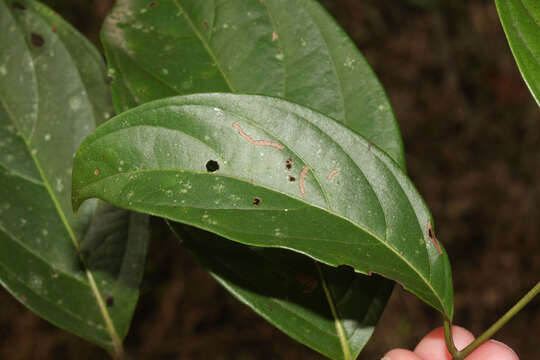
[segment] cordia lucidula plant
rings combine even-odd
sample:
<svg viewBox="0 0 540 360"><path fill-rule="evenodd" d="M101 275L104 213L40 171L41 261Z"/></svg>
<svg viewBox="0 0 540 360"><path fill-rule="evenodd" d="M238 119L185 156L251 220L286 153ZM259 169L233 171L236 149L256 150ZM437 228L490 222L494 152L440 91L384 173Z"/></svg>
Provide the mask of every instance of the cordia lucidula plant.
<svg viewBox="0 0 540 360"><path fill-rule="evenodd" d="M108 71L99 52L79 33L47 7L33 0L0 0L0 283L20 302L46 320L108 350L113 358L125 358L123 343L137 302L148 242L148 214L164 218L174 234L212 276L232 294L286 334L332 359L355 359L369 339L396 281L442 314L449 351L455 359L463 359L504 324L540 291L540 282L504 316L468 347L458 352L452 341L453 293L450 264L443 246L436 238L435 225L427 207L406 174L402 141L392 110L380 83L352 42L316 0L118 0L101 29ZM496 0L499 15L520 70L537 102L540 94L540 12L534 1Z"/></svg>

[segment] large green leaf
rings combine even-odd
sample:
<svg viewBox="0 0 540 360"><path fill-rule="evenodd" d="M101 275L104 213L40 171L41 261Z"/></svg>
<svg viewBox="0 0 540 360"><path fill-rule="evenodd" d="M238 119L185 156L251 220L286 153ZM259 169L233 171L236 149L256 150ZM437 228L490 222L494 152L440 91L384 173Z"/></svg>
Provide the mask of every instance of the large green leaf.
<svg viewBox="0 0 540 360"><path fill-rule="evenodd" d="M212 234L201 236L201 231L172 222L172 229L213 277L241 301L249 306L271 323L295 339L333 359L344 359L344 345L352 358L356 358L371 336L375 325L393 288L393 282L383 280L375 274L371 277L354 273L350 267L335 268L315 262L308 258L287 250L245 246Z"/></svg>
<svg viewBox="0 0 540 360"><path fill-rule="evenodd" d="M138 296L138 287L143 268L147 239L146 216L132 214L96 201L88 202L75 218L71 208L71 172L74 153L85 136L113 113L102 57L82 36L49 9L33 1L0 0L0 184L0 283L23 304L43 318L105 348L121 352L121 339L126 335Z"/></svg>
<svg viewBox="0 0 540 360"><path fill-rule="evenodd" d="M540 2L537 0L496 0L498 13L509 43L521 73L536 101L540 106Z"/></svg>
<svg viewBox="0 0 540 360"><path fill-rule="evenodd" d="M380 147L404 167L404 157L399 129L383 90L371 69L347 35L315 0L174 0L170 1L118 0L116 6L105 22L102 37L113 80L112 86L115 105L118 112L148 101L175 95L209 92L234 92L277 96L314 109L344 123Z"/></svg>
<svg viewBox="0 0 540 360"><path fill-rule="evenodd" d="M208 94L158 100L123 113L99 128L84 141L74 160L73 201L76 208L86 199L98 197L118 206L160 216L192 225L248 245L287 248L307 255L329 265L348 265L365 274L376 272L399 282L406 288L451 319L453 310L451 274L447 256L433 234L430 214L411 182L395 162L365 139L330 118L286 101L267 97L225 94Z"/></svg>
<svg viewBox="0 0 540 360"><path fill-rule="evenodd" d="M261 94L278 95L328 113L370 138L377 146L387 149L405 169L401 138L391 108L377 79L355 46L316 1L266 1L266 4L242 0L224 2L204 1L155 2L120 0L104 25L102 38L109 64L116 109L118 113L140 103L169 96L204 91L256 92ZM227 265L229 272L211 272L229 291L283 331L318 351L337 359L346 353L357 354L368 341L389 296L392 282L384 279L356 274L348 289L347 299L358 304L355 317L352 311L336 315L335 324L325 322L324 332L331 334L322 341L318 334L321 328L299 336L297 327L309 327L307 320L293 327L287 319L290 315L285 306L273 306L273 298L263 296L273 285L264 278L259 279L258 293L245 291L233 274L251 273L251 263L238 255L218 258L206 247L197 247L195 242L184 241L184 245L209 269ZM330 290L339 296L342 283L338 278L341 273L330 267L322 267L323 277L314 266L304 266L305 260L301 254L291 254L287 263L298 262L292 269L303 269L303 274L319 280L319 288L324 280ZM286 290L292 298L305 298L305 308L325 309L324 316L334 307L333 298L324 296L320 293L305 297L302 288L289 286ZM219 239L228 245L228 254L236 248L239 255L251 251L245 245ZM351 339L340 338L340 328L353 335ZM196 235L191 236L207 242L207 234L201 231ZM281 257L270 262L279 270ZM210 32L210 23L215 24Z"/></svg>

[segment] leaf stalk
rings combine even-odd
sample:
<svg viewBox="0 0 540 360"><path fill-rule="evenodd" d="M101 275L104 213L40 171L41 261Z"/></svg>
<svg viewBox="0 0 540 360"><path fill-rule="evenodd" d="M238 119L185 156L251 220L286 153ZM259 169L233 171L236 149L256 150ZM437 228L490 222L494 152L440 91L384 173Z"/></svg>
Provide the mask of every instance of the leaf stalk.
<svg viewBox="0 0 540 360"><path fill-rule="evenodd" d="M444 327L445 339L448 351L451 355L453 360L463 360L478 347L490 338L533 299L540 291L540 281L526 294L509 310L487 330L470 344L462 350L458 350L454 344L451 332L451 323L449 319L444 318Z"/></svg>

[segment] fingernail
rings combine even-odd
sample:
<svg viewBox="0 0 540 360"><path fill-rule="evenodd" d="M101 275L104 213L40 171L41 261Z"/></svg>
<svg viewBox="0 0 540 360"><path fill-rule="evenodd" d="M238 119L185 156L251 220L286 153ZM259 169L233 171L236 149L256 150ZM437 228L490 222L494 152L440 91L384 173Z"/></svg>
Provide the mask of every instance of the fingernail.
<svg viewBox="0 0 540 360"><path fill-rule="evenodd" d="M391 358L387 356L383 356L385 357L381 358L381 360L391 360Z"/></svg>

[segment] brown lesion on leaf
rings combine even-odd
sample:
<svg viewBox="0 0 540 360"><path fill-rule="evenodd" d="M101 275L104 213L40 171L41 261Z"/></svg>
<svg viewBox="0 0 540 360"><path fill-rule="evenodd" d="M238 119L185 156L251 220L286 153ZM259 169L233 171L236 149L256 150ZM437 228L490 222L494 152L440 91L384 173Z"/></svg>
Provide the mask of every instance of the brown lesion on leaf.
<svg viewBox="0 0 540 360"><path fill-rule="evenodd" d="M274 30L273 29L272 36L272 42L276 41L278 39L278 35L276 31Z"/></svg>
<svg viewBox="0 0 540 360"><path fill-rule="evenodd" d="M292 168L293 160L292 158L288 158L285 163L286 170L291 170Z"/></svg>
<svg viewBox="0 0 540 360"><path fill-rule="evenodd" d="M277 148L277 149L282 150L284 149L284 146L280 144L271 141L265 140L256 140L244 132L239 123L235 122L233 122L232 126L238 131L239 135L243 137L245 139L251 144L257 146L265 146Z"/></svg>
<svg viewBox="0 0 540 360"><path fill-rule="evenodd" d="M342 171L339 169L333 169L329 174L327 178L329 179L327 180L332 180L333 177L340 172Z"/></svg>
<svg viewBox="0 0 540 360"><path fill-rule="evenodd" d="M442 251L439 243L436 237L432 228L431 220L428 220L426 231L427 235L430 240L435 246L439 254L442 254Z"/></svg>
<svg viewBox="0 0 540 360"><path fill-rule="evenodd" d="M156 1L152 1L148 4L148 8L150 8L154 7L158 5L158 2Z"/></svg>
<svg viewBox="0 0 540 360"><path fill-rule="evenodd" d="M261 206L260 205L262 201L261 198L257 197L256 196L253 200L253 205L257 206Z"/></svg>
<svg viewBox="0 0 540 360"><path fill-rule="evenodd" d="M300 174L299 181L299 185L300 191L302 196L305 196L305 189L304 182L308 172L310 168L306 164L302 170Z"/></svg>
<svg viewBox="0 0 540 360"><path fill-rule="evenodd" d="M295 182L296 180L296 178L294 176L288 175L288 181L291 182Z"/></svg>

